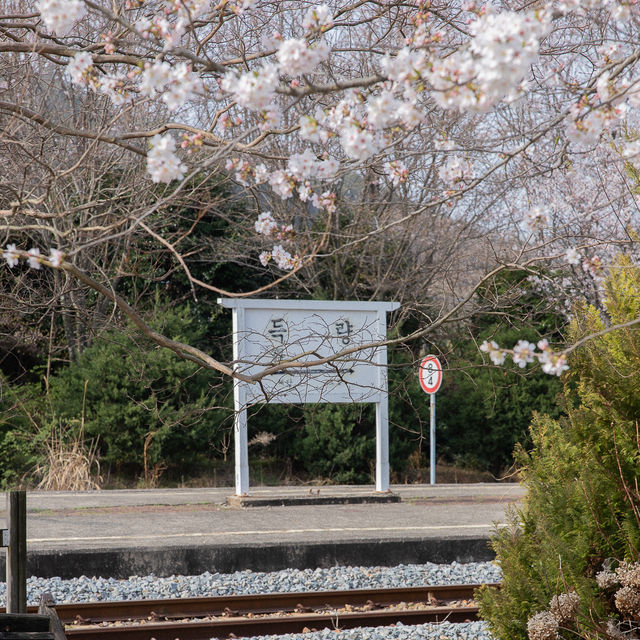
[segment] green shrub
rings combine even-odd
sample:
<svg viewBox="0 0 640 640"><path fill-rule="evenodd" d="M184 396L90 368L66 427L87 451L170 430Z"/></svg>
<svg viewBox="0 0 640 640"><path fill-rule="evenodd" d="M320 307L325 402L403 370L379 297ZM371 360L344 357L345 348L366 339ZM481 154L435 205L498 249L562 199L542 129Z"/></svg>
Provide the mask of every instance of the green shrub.
<svg viewBox="0 0 640 640"><path fill-rule="evenodd" d="M137 342L124 332L111 331L104 334L79 356L77 362L60 371L49 379L49 401L54 415L70 419L79 417L84 412L86 437L97 441L102 473L142 478L146 483L154 483L165 469L175 475L190 473L205 467L208 459L216 456L223 429L231 428L231 411L224 407L230 405L229 384L219 383L216 396L213 385L220 377L179 358L171 352L143 341ZM159 311L154 322L170 337L188 343L197 343L202 329L192 321L189 305L180 308ZM82 392L86 383L86 399Z"/></svg>
<svg viewBox="0 0 640 640"><path fill-rule="evenodd" d="M375 420L371 415L373 406L349 405L318 405L307 407L304 411L306 420L304 434L300 441L300 457L307 471L313 475L331 479L334 483L349 484L364 484L373 482L375 470Z"/></svg>
<svg viewBox="0 0 640 640"><path fill-rule="evenodd" d="M521 448L516 457L528 492L522 507L514 512L508 526L494 537L493 544L504 575L503 589L498 592L484 588L480 594L481 611L497 638L512 640L527 638L527 622L536 614L544 616L554 595L574 591L580 598L579 614L568 630L559 629L561 637L606 638L609 619L614 626L626 620L610 592L598 585L596 575L610 564L614 568L624 561L637 561L640 548L640 494L638 490L640 455L640 333L634 325L614 330L587 342L574 352L570 360L571 369L565 380L564 400L567 417L555 420L543 415L536 416L531 427L532 448L528 453ZM636 320L640 315L640 270L623 257L612 270L606 284L606 319L594 308L584 307L576 310L570 337L573 342L613 325Z"/></svg>

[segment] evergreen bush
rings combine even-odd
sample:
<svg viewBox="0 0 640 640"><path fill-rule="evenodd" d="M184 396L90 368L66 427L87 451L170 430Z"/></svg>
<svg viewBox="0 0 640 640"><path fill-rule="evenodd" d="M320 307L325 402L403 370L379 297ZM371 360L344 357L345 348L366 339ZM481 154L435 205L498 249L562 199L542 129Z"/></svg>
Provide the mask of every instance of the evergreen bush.
<svg viewBox="0 0 640 640"><path fill-rule="evenodd" d="M173 475L190 474L206 467L208 461L217 455L223 430L232 428L230 384L226 383L214 388L215 377L167 350L149 346L145 341L136 342L123 331L109 331L84 350L77 361L50 378L48 396L51 410L54 415L71 420L83 414L86 438L96 440L103 475L112 474L127 477L137 477L146 484L154 484L165 470ZM164 332L180 341L197 343L204 328L194 321L189 304L170 309L163 305L153 324L162 323ZM82 396L86 383L86 397Z"/></svg>
<svg viewBox="0 0 640 640"><path fill-rule="evenodd" d="M496 637L503 640L554 638L613 638L638 627L640 612L631 613L621 606L612 582L602 578L617 570L625 578L625 562L637 562L640 548L640 491L638 486L640 457L640 333L638 325L630 323L640 318L640 270L623 256L612 270L605 284L605 315L586 304L576 310L569 337L572 342L615 325L628 324L587 341L571 355L571 369L565 380L564 401L567 417L554 419L538 413L531 424L532 449L528 452L520 448L516 456L527 491L522 507L512 512L507 526L494 536L493 545L504 576L501 591L484 588L479 593L481 612ZM574 615L566 621L554 613L554 604L561 595L569 594L578 605Z"/></svg>

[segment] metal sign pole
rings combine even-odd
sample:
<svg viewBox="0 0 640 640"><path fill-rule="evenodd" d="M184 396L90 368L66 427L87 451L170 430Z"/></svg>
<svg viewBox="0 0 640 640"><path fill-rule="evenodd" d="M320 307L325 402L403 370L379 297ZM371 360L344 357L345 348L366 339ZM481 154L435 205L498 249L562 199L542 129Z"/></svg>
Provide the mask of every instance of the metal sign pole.
<svg viewBox="0 0 640 640"><path fill-rule="evenodd" d="M424 392L430 395L430 484L436 484L436 403L435 395L442 383L442 365L436 356L428 355L421 361L418 371L420 384Z"/></svg>
<svg viewBox="0 0 640 640"><path fill-rule="evenodd" d="M430 485L436 485L436 428L435 430L436 422L436 394L432 393L430 396Z"/></svg>

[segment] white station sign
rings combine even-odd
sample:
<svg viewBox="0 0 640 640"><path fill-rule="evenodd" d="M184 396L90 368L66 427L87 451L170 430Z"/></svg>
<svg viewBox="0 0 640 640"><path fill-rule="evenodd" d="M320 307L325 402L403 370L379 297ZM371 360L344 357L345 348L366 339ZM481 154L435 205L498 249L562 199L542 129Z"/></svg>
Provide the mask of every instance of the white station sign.
<svg viewBox="0 0 640 640"><path fill-rule="evenodd" d="M235 372L248 376L264 374L256 384L234 379L236 482L236 495L246 495L249 489L246 412L247 406L258 403L335 403L376 402L376 489L385 492L389 485L388 440L387 357L386 346L378 346L386 337L386 313L399 308L399 302L379 302L243 299L220 298L218 303L233 310L233 355Z"/></svg>
<svg viewBox="0 0 640 640"><path fill-rule="evenodd" d="M442 380L442 367L440 362L436 356L428 355L422 361L419 368L419 379L422 389L429 394L435 394L441 386Z"/></svg>
<svg viewBox="0 0 640 640"><path fill-rule="evenodd" d="M358 350L336 359L309 367L304 364L334 357L342 351L378 342L386 338L386 318L380 323L379 309L317 309L283 308L274 300L273 307L265 306L244 309L244 328L238 327L237 342L237 371L245 375L255 375L273 366L284 365L283 369L268 374L261 379L261 384L247 385L245 399L248 404L264 402L275 403L319 403L378 402L381 393L386 393L386 370L381 370L377 355L379 349L371 348Z"/></svg>

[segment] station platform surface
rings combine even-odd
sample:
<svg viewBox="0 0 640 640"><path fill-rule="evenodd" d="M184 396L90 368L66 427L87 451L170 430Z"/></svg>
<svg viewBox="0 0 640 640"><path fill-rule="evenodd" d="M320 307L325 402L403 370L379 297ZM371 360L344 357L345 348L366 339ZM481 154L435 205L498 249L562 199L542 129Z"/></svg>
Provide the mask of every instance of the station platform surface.
<svg viewBox="0 0 640 640"><path fill-rule="evenodd" d="M368 486L326 486L252 487L248 506L229 506L228 501L235 491L231 488L132 490L110 490L90 492L28 492L27 497L27 537L29 570L32 575L69 577L81 575L123 576L152 573L163 575L234 571L243 569L272 570L288 567L303 568L338 564L385 565L414 562L480 561L493 557L488 543L491 532L504 520L508 505L520 502L525 490L516 483L487 484L392 485L391 496L396 502L367 502L370 498L383 497ZM4 501L0 499L0 527L5 526Z"/></svg>

